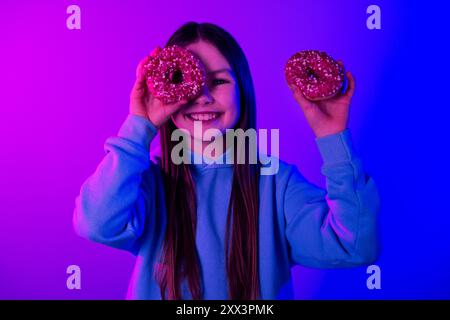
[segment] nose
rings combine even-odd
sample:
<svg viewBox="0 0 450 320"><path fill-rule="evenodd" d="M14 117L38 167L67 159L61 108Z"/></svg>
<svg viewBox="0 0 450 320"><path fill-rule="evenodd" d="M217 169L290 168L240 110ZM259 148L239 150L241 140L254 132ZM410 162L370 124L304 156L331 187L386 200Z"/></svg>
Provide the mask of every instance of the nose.
<svg viewBox="0 0 450 320"><path fill-rule="evenodd" d="M199 96L195 99L193 104L198 104L202 105L205 104L209 104L213 103L214 99L210 93L210 92L207 86L205 85L204 85L201 92Z"/></svg>

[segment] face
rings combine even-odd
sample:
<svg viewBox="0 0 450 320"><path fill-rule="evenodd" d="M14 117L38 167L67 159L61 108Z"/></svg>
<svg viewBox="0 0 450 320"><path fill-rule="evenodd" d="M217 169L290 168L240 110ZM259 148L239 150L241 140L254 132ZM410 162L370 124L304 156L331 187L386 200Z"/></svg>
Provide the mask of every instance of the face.
<svg viewBox="0 0 450 320"><path fill-rule="evenodd" d="M201 40L197 42L189 45L186 48L190 50L201 60L205 67L207 72L205 85L202 93L184 106L171 117L177 128L184 129L188 131L193 138L194 136L194 121L201 122L202 132L202 136L207 129L213 128L218 129L223 133L229 128L233 128L239 119L239 94L236 81L230 66L226 59L215 46L207 42Z"/></svg>

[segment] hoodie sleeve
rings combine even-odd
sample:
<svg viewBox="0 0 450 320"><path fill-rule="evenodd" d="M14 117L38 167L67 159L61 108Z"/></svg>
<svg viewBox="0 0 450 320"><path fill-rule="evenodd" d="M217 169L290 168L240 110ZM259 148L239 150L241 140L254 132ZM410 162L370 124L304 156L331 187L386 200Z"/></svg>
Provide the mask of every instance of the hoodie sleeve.
<svg viewBox="0 0 450 320"><path fill-rule="evenodd" d="M142 181L146 173L151 175L149 149L150 143L158 131L150 121L140 116L129 114L119 130L117 136L109 137L104 144L105 155L93 174L82 184L79 195L76 197L73 218L74 229L78 235L84 238L116 248L130 251L136 255L139 249L139 239L142 234L147 216L154 214L148 211L155 207L151 204L154 184L151 176Z"/></svg>
<svg viewBox="0 0 450 320"><path fill-rule="evenodd" d="M373 179L364 172L361 162L354 152L349 131L347 129L339 133L315 139L323 160L322 173L326 178L326 191L308 182L301 174L295 166L292 167L285 192L284 205L286 224L286 236L290 249L291 259L295 263L310 267L323 268L348 267L369 264L375 261L378 256L377 219L380 205L378 192Z"/></svg>

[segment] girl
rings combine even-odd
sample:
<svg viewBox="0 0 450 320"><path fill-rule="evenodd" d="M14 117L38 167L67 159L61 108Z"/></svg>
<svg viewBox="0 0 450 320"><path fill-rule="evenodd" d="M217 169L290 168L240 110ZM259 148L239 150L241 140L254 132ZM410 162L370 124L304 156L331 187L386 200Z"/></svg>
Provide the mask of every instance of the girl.
<svg viewBox="0 0 450 320"><path fill-rule="evenodd" d="M226 135L226 129L235 128L248 129L255 128L256 111L253 84L248 64L243 52L232 36L215 24L190 22L177 29L166 45L178 45L189 49L200 58L207 70L207 81L202 93L193 100L164 105L147 91L142 60L137 69L135 83L130 96L130 112L116 136L105 141L105 156L95 171L84 183L76 200L73 220L76 233L90 240L128 251L137 256L126 299L293 299L290 269L295 264L318 268L352 267L373 262L377 256L377 216L379 209L378 193L373 180L363 172L360 159L355 155L347 126L348 110L355 86L351 73L347 71L348 89L335 98L315 103L305 99L299 90L292 88L294 96L316 136L316 142L323 160L322 172L327 180L327 191L308 182L294 166L281 161L275 175L259 175L259 164L185 164L174 164L170 155L175 143L171 139L172 132L178 128L187 130L194 140L194 119L202 119L202 129L216 128ZM159 130L161 139L161 156L150 160L149 145ZM236 147L216 156L229 157ZM217 118L206 120L205 113L214 114ZM193 149L188 156L197 156Z"/></svg>

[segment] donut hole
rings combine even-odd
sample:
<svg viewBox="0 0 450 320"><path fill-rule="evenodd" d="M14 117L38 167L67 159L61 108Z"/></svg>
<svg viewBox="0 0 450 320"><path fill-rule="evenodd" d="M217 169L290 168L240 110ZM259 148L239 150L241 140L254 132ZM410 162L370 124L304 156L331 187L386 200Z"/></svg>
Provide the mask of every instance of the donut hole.
<svg viewBox="0 0 450 320"><path fill-rule="evenodd" d="M316 72L315 74L314 70L310 67L309 66L305 68L307 69L305 70L308 77L308 78L312 79L316 79L317 77Z"/></svg>
<svg viewBox="0 0 450 320"><path fill-rule="evenodd" d="M181 70L180 69L176 69L178 70L173 71L171 75L170 79L173 84L181 84L183 81L183 74Z"/></svg>

